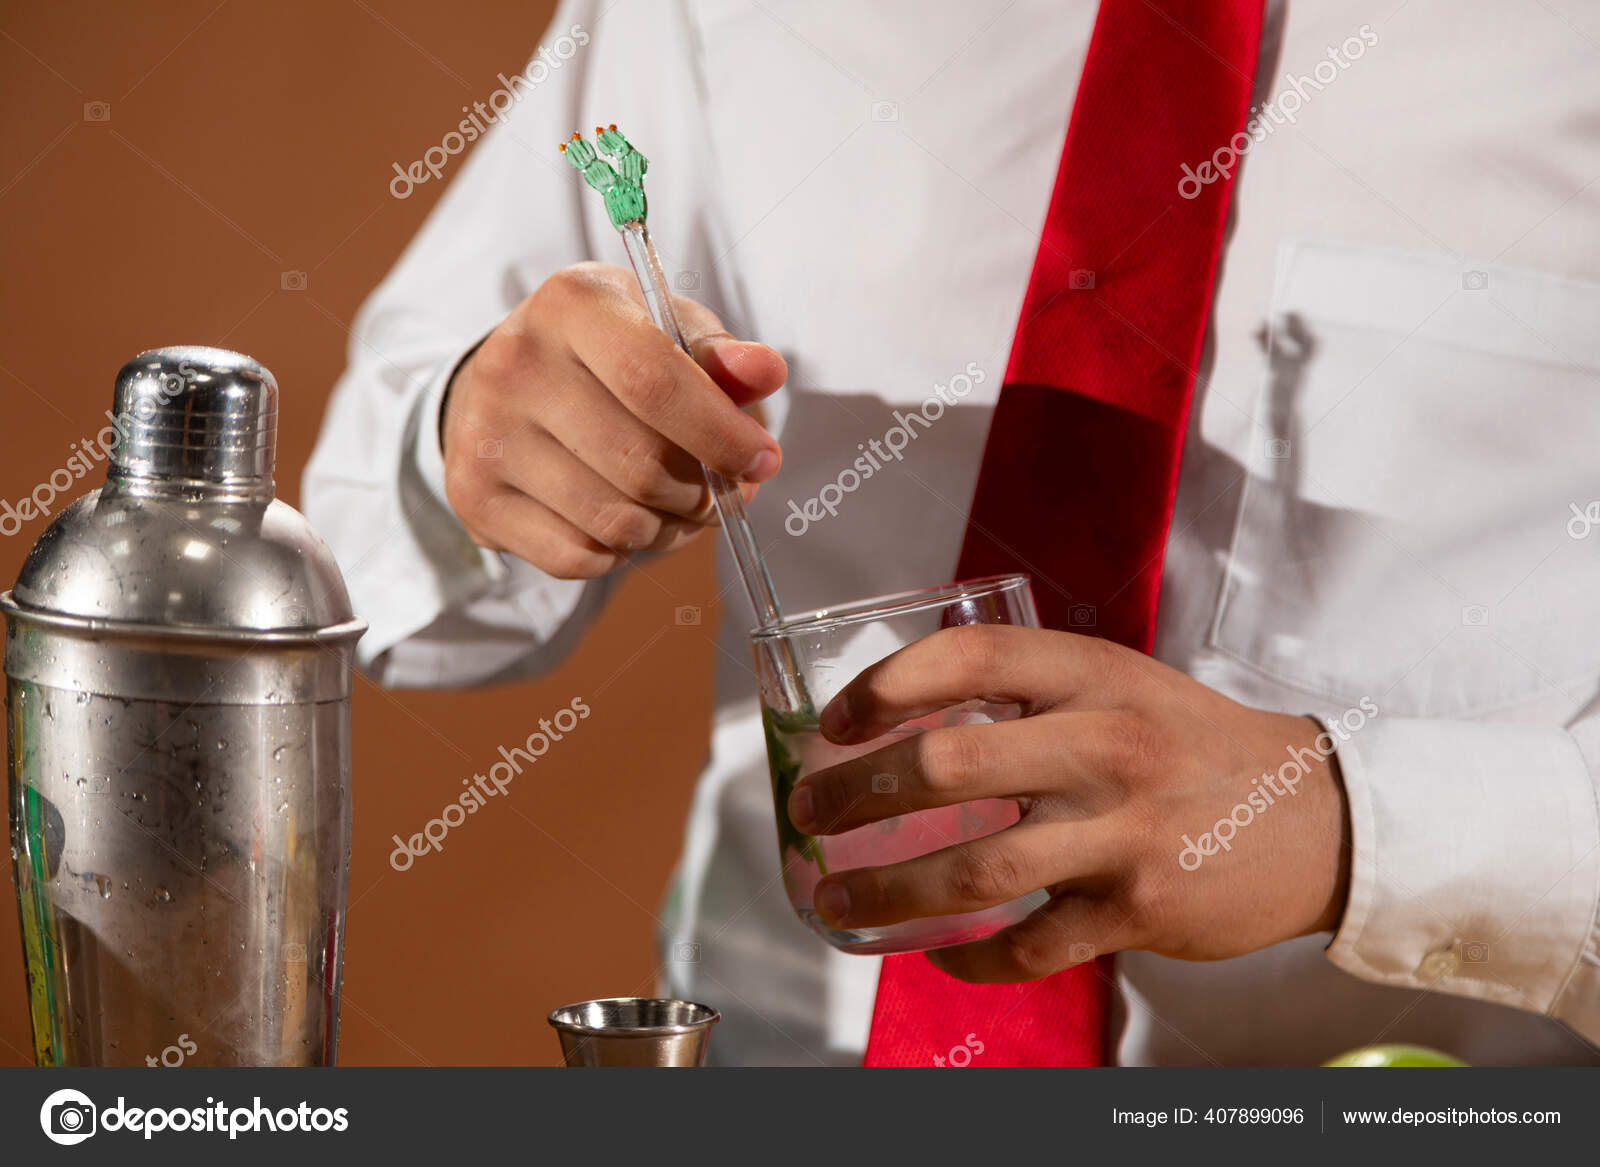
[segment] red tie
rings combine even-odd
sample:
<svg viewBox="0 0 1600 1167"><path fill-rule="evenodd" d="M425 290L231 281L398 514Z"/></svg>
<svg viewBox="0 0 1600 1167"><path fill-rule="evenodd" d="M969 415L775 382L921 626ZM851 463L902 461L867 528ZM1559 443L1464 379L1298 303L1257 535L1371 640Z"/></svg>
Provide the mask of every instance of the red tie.
<svg viewBox="0 0 1600 1167"><path fill-rule="evenodd" d="M1148 653L1152 646L1159 584L1188 415L1225 227L1233 167L1226 152L1216 157L1228 174L1201 165L1222 149L1242 146L1261 28L1263 0L1102 0L1009 363L993 417L957 571L957 579L1023 570L1031 575L1043 624L1101 636ZM968 985L937 971L920 953L885 958L865 1061L867 1065L1104 1065L1112 966L1109 956L1025 985Z"/></svg>

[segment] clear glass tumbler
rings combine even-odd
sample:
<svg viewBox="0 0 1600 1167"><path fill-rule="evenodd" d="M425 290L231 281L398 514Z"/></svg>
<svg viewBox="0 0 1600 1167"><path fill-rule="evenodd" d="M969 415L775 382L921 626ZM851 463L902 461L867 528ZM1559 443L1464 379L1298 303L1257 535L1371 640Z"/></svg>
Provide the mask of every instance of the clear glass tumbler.
<svg viewBox="0 0 1600 1167"><path fill-rule="evenodd" d="M774 628L752 632L784 881L792 907L807 925L840 950L865 954L909 952L977 940L1022 919L1048 898L1043 890L979 912L909 920L887 927L840 930L827 925L817 915L812 902L819 879L829 872L896 863L997 832L1018 821L1019 809L1011 799L986 799L933 810L911 811L836 835L811 837L800 832L788 818L787 801L796 783L808 774L884 747L898 738L936 728L1007 720L1018 716L1018 707L973 701L912 720L869 742L842 747L825 741L818 727L818 714L839 691L867 667L919 639L947 627L968 624L1039 626L1028 577L1010 574L890 595L788 617ZM888 773L874 777L872 796L895 800L899 777Z"/></svg>

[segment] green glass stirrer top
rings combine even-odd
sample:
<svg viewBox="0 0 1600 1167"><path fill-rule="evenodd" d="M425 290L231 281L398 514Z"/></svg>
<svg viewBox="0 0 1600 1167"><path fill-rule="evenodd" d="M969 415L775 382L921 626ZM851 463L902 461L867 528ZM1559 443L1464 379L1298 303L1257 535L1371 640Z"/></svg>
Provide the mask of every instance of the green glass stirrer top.
<svg viewBox="0 0 1600 1167"><path fill-rule="evenodd" d="M613 226L620 230L628 223L645 221L647 214L647 204L642 184L649 163L613 125L595 128L598 150L575 132L570 141L561 145L560 150L575 169L579 170L588 184L600 193Z"/></svg>

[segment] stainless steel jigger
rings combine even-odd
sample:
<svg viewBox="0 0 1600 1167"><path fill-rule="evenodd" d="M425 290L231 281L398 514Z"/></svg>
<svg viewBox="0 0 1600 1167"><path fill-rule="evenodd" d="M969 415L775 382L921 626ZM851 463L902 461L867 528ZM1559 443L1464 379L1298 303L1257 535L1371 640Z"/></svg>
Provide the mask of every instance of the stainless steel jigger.
<svg viewBox="0 0 1600 1167"><path fill-rule="evenodd" d="M549 1014L548 1023L558 1031L566 1066L694 1067L703 1063L712 1026L720 1020L719 1012L705 1005L671 999L613 998L593 1000L560 1007Z"/></svg>

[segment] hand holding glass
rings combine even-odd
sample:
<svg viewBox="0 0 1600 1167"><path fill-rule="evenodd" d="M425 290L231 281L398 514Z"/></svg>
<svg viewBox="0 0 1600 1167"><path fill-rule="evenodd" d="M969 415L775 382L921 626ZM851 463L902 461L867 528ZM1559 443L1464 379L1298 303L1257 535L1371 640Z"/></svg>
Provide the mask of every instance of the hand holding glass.
<svg viewBox="0 0 1600 1167"><path fill-rule="evenodd" d="M843 930L830 927L816 913L812 901L819 879L829 872L897 863L1000 831L1018 821L1019 807L1009 799L986 799L952 806L904 813L836 835L808 836L795 829L786 810L790 793L800 778L888 745L896 738L936 728L1007 720L1018 716L1017 706L972 701L910 721L869 742L842 746L825 741L817 723L820 710L864 669L918 639L953 625L985 623L1039 626L1027 576L1013 574L892 595L786 618L773 627L752 633L776 815L783 878L790 902L800 919L839 950L867 954L907 952L979 940L1022 919L1047 899L1043 890L979 912L910 920L884 927ZM874 777L871 797L896 800L899 777L888 773ZM790 669L800 672L801 687L785 681Z"/></svg>

